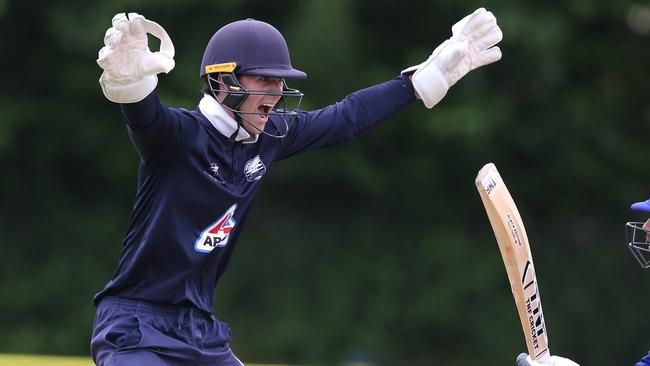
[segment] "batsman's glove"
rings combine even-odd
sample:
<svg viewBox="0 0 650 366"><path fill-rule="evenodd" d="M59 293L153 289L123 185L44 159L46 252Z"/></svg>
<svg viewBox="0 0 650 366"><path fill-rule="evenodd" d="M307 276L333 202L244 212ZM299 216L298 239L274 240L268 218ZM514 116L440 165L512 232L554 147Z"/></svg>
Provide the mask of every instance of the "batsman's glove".
<svg viewBox="0 0 650 366"><path fill-rule="evenodd" d="M105 46L99 50L97 63L104 70L99 80L103 92L108 100L118 103L132 103L142 100L155 89L158 81L157 74L170 72L175 64L173 58L175 53L173 44L166 31L158 24L148 20L136 13L119 13L112 18L112 27L107 30L104 39ZM148 47L147 32L160 39L160 52L151 52Z"/></svg>
<svg viewBox="0 0 650 366"><path fill-rule="evenodd" d="M446 94L448 89L452 86L468 72L477 68L500 60L502 56L501 50L495 45L502 40L503 36L494 15L483 8L479 8L471 14L465 17L452 26L452 36L437 47L426 61L418 65L410 67L402 71L402 74L408 74L413 72L412 81L415 89L427 108L431 108L439 102Z"/></svg>
<svg viewBox="0 0 650 366"><path fill-rule="evenodd" d="M578 366L580 365L568 359L557 356L553 356L538 360L532 360L529 355L525 353L521 353L516 360L516 366Z"/></svg>

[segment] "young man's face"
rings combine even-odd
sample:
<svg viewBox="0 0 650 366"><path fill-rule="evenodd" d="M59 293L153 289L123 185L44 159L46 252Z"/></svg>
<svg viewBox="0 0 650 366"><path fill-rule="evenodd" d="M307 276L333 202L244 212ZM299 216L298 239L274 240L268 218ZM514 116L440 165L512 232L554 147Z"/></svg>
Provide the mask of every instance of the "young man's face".
<svg viewBox="0 0 650 366"><path fill-rule="evenodd" d="M273 96L265 95L248 95L239 108L244 113L241 115L244 120L242 126L246 131L252 135L258 135L265 125L268 120L268 115L272 110L281 97L278 95ZM239 79L241 85L246 89L251 91L270 92L275 92L280 93L283 89L283 80L279 78L264 77L262 76L242 75Z"/></svg>
<svg viewBox="0 0 650 366"><path fill-rule="evenodd" d="M649 242L650 242L650 218L644 223L643 228L646 232L646 241Z"/></svg>

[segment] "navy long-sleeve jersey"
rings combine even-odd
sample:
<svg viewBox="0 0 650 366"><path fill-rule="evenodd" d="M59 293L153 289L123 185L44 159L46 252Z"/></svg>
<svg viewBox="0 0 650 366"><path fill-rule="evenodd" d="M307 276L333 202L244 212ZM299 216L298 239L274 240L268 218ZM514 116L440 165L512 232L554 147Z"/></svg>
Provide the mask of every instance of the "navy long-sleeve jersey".
<svg viewBox="0 0 650 366"><path fill-rule="evenodd" d="M414 91L408 76L400 76L390 81L353 93L341 101L322 109L288 116L289 131L285 138L275 139L261 134L255 143L233 142L217 130L198 108L192 111L165 107L154 93L137 103L121 105L129 135L141 158L136 197L117 270L112 279L94 298L95 304L108 295L177 305L194 306L211 313L215 286L225 270L250 207L266 172L274 162L302 152L343 142L375 125L414 100ZM284 132L284 122L276 115L270 115L265 130L271 133Z"/></svg>

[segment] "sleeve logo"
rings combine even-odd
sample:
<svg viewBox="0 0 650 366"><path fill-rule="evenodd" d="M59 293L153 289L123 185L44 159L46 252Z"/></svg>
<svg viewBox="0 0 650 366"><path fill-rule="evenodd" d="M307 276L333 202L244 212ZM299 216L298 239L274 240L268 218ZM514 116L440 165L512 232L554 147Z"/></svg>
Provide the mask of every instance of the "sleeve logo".
<svg viewBox="0 0 650 366"><path fill-rule="evenodd" d="M194 247L197 252L209 253L210 252L217 247L222 247L226 246L231 232L237 223L234 219L234 214L238 204L234 204L218 219L207 227L195 241Z"/></svg>

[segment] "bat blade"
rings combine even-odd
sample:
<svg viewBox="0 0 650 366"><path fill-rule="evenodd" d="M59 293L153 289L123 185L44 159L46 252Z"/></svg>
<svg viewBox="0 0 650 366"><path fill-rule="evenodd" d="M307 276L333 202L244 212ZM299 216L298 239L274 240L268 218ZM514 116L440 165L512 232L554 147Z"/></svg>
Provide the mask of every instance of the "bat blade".
<svg viewBox="0 0 650 366"><path fill-rule="evenodd" d="M518 210L504 182L494 164L488 162L478 173L475 182L499 246L523 330L529 355L534 360L544 359L550 357L550 352L548 346L548 340L534 266L526 232Z"/></svg>

